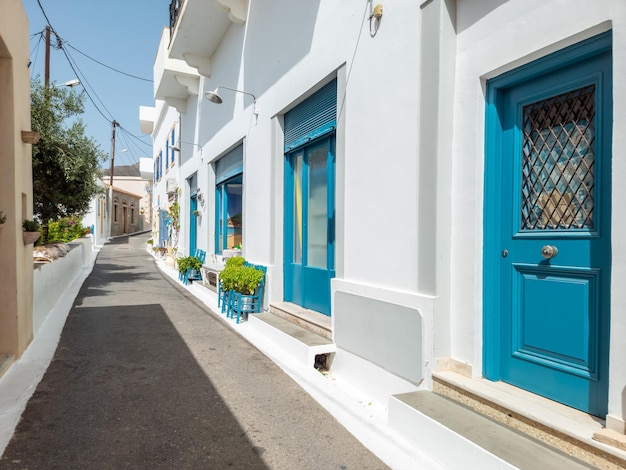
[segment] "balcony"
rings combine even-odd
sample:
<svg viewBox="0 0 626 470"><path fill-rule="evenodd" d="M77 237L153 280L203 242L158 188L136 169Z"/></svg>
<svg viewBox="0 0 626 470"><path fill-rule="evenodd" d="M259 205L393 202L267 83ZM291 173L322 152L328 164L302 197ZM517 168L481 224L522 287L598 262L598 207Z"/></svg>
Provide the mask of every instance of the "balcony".
<svg viewBox="0 0 626 470"><path fill-rule="evenodd" d="M247 18L249 0L172 0L170 4L170 29L169 58L184 61L188 66L196 69L197 73L206 77L210 77L210 60L231 24L244 24Z"/></svg>
<svg viewBox="0 0 626 470"><path fill-rule="evenodd" d="M170 4L170 20L169 24L170 34L170 39L173 34L178 16L184 0L172 0Z"/></svg>
<svg viewBox="0 0 626 470"><path fill-rule="evenodd" d="M154 64L154 99L166 101L167 105L175 108L179 113L185 113L187 109L187 101L190 96L197 96L199 92L199 75L197 71L182 60L172 59L168 57L168 46L170 35L168 28L164 28Z"/></svg>

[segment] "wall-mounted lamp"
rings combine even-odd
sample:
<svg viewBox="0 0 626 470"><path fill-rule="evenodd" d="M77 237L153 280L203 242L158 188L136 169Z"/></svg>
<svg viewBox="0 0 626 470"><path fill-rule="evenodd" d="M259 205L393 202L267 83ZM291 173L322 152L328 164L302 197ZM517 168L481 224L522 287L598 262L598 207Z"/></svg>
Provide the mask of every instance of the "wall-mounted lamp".
<svg viewBox="0 0 626 470"><path fill-rule="evenodd" d="M180 144L183 143L191 145L198 147L199 151L199 152L202 156L202 146L193 142L188 142L179 140L178 143L179 144L169 145L169 149L173 151L180 152L181 152Z"/></svg>
<svg viewBox="0 0 626 470"><path fill-rule="evenodd" d="M204 206L204 198L200 188L197 188L196 196L197 200L201 205L203 208Z"/></svg>
<svg viewBox="0 0 626 470"><path fill-rule="evenodd" d="M253 98L254 114L258 117L259 112L256 103L256 97L251 93L232 88L221 85L214 90L208 92L204 95L208 100L216 104L221 104L223 101L222 97L218 94L218 90L221 88L251 96Z"/></svg>
<svg viewBox="0 0 626 470"><path fill-rule="evenodd" d="M382 4L378 4L375 6L373 6L373 0L369 0L370 4L370 15L369 19L370 23L370 34L373 38L377 34L383 15L383 8Z"/></svg>

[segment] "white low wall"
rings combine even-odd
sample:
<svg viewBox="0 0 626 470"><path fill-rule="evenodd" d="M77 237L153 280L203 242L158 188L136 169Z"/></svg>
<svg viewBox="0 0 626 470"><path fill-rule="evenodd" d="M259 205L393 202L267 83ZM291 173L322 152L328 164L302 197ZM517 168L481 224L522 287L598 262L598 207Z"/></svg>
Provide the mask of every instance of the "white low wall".
<svg viewBox="0 0 626 470"><path fill-rule="evenodd" d="M68 243L73 249L64 257L56 259L54 262L38 266L34 269L33 278L33 334L36 336L39 329L48 314L57 303L69 284L85 265L92 264L97 253L93 251L91 237L85 237Z"/></svg>

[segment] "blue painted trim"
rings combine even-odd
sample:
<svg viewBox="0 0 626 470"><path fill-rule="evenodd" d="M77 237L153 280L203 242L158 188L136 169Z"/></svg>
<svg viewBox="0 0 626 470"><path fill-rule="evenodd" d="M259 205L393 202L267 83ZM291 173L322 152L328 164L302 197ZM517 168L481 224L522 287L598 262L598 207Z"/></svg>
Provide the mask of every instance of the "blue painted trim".
<svg viewBox="0 0 626 470"><path fill-rule="evenodd" d="M498 88L488 81L485 126L485 147L484 196L484 228L483 273L483 374L487 379L496 380L501 379L500 346L500 331L501 327L499 311L501 300L499 291L501 274L500 254L496 248L500 243L500 229L496 230L502 211L502 183L501 178L502 168L499 150L502 146L502 134L499 130L500 126L498 109L501 105L501 97Z"/></svg>
<svg viewBox="0 0 626 470"><path fill-rule="evenodd" d="M189 240L190 240L189 247L189 255L193 255L195 253L197 245L197 218L193 213L197 208L197 196L193 195L190 199L190 209L189 214L190 218L189 229L190 227Z"/></svg>
<svg viewBox="0 0 626 470"><path fill-rule="evenodd" d="M299 147L307 144L318 138L322 137L331 133L336 129L336 121L333 120L325 125L296 140L292 143L290 145L286 145L283 152L287 153Z"/></svg>
<svg viewBox="0 0 626 470"><path fill-rule="evenodd" d="M572 64L581 62L591 57L596 56L602 53L611 51L612 47L612 31L608 31L571 46L559 51L553 53L498 76L488 81L488 87L494 87L500 89L521 83L540 76L555 70L560 69Z"/></svg>
<svg viewBox="0 0 626 470"><path fill-rule="evenodd" d="M174 127L171 131L169 146L170 147L175 145L175 131ZM172 165L175 161L175 153L174 151L170 149L170 162Z"/></svg>
<svg viewBox="0 0 626 470"><path fill-rule="evenodd" d="M283 256L284 268L283 296L285 301L289 302L293 300L291 296L293 289L293 274L289 266L293 263L293 242L294 232L293 227L294 195L294 187L293 183L294 173L292 162L293 154L285 155L284 172L284 225Z"/></svg>
<svg viewBox="0 0 626 470"><path fill-rule="evenodd" d="M505 89L567 66L571 65L612 50L612 31L608 31L494 78L487 82L486 93L485 128L485 152L483 226L484 245L483 254L483 375L490 380L500 380L501 376L500 346L501 338L500 310L502 299L500 291L500 279L502 275L500 268L501 254L499 250L501 239L500 219L502 211L502 165L499 157L503 139L502 125L499 110L503 107L502 96ZM597 130L597 135L610 133L610 126L606 125ZM597 102L596 116L602 115L601 102ZM602 201L605 208L610 211L610 201ZM604 150L598 147L598 153ZM600 341L608 341L607 337Z"/></svg>
<svg viewBox="0 0 626 470"><path fill-rule="evenodd" d="M327 215L329 215L328 220L328 233L327 237L328 241L327 256L327 268L331 273L331 277L335 277L335 224L335 193L336 189L335 170L336 165L335 150L335 136L333 133L328 142L327 174L328 184Z"/></svg>
<svg viewBox="0 0 626 470"><path fill-rule="evenodd" d="M214 235L215 249L216 254L222 254L222 248L220 244L220 231L222 228L220 222L220 211L222 207L222 194L223 186L219 185L216 185L215 190L215 231Z"/></svg>

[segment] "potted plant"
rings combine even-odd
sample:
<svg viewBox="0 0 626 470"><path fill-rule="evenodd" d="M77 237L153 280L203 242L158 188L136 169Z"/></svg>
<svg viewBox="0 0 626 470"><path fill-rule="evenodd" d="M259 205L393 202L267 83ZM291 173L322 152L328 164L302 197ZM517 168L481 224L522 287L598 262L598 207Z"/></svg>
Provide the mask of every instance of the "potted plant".
<svg viewBox="0 0 626 470"><path fill-rule="evenodd" d="M226 311L228 317L236 316L238 324L242 316L247 317L248 313L256 313L260 311L262 299L262 287L266 271L263 267L259 267L247 264L242 257L235 257L227 260L225 267L219 274L220 284L220 303L222 303L222 312Z"/></svg>
<svg viewBox="0 0 626 470"><path fill-rule="evenodd" d="M253 295L263 279L264 273L252 266L240 266L236 271L234 286L233 290L246 296L250 296Z"/></svg>
<svg viewBox="0 0 626 470"><path fill-rule="evenodd" d="M198 280L202 279L201 276L200 271L202 267L202 262L197 258L193 256L185 256L177 259L177 264L178 270L180 277L184 276L187 272L187 280Z"/></svg>
<svg viewBox="0 0 626 470"><path fill-rule="evenodd" d="M39 228L39 224L35 220L25 219L22 224L23 228L23 239L24 245L32 244L36 242L40 237Z"/></svg>
<svg viewBox="0 0 626 470"><path fill-rule="evenodd" d="M247 295L253 295L263 279L264 272L255 268L254 266L246 265L244 257L234 257L227 260L224 269L220 272L219 276L222 286L222 291L231 291Z"/></svg>

